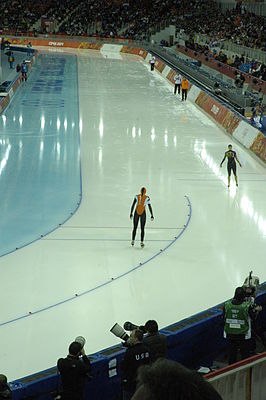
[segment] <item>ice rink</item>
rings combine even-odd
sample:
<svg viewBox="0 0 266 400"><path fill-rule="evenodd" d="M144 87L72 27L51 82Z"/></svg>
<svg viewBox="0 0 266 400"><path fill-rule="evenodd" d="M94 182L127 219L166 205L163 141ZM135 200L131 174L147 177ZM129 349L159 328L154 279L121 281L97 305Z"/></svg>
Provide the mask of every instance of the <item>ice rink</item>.
<svg viewBox="0 0 266 400"><path fill-rule="evenodd" d="M232 179L231 189L227 188L226 162L221 170L219 165L231 139L189 101L182 102L169 85L157 72L151 73L144 61L134 56L123 56L113 59L111 54L84 51L59 52L41 52L27 83L20 88L9 107L0 118L0 184L1 190L0 251L0 371L12 380L55 365L58 358L67 354L68 346L78 334L86 337L86 353L92 353L119 342L109 331L115 322L122 324L127 320L142 324L148 319L156 319L161 328L231 298L236 287L242 284L251 268L263 283L266 279L266 169L236 142L231 143L244 167L238 168L239 188ZM143 185L151 199L155 220L151 222L148 209L144 250L136 241L134 248L130 246L132 225L129 215L133 199Z"/></svg>

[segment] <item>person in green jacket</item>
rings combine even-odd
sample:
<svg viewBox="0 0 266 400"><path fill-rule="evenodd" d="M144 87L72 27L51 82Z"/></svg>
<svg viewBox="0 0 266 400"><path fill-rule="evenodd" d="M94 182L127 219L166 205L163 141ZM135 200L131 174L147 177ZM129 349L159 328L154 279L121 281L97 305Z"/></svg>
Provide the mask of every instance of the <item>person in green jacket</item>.
<svg viewBox="0 0 266 400"><path fill-rule="evenodd" d="M229 364L234 364L237 360L238 349L239 351L240 349L241 359L249 358L249 351L251 335L251 320L256 318L257 313L250 303L246 301L246 293L243 287L238 287L235 291L234 298L226 302L223 309L224 325L224 337L228 339L229 349Z"/></svg>

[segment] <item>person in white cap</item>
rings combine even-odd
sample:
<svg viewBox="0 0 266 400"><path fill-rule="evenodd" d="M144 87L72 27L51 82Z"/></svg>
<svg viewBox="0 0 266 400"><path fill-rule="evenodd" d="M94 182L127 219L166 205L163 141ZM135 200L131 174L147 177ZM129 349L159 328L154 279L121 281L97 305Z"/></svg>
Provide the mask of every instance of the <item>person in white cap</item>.
<svg viewBox="0 0 266 400"><path fill-rule="evenodd" d="M180 74L176 74L174 77L174 84L175 82L174 90L174 94L176 94L178 88L178 95L180 95L181 90L182 76Z"/></svg>

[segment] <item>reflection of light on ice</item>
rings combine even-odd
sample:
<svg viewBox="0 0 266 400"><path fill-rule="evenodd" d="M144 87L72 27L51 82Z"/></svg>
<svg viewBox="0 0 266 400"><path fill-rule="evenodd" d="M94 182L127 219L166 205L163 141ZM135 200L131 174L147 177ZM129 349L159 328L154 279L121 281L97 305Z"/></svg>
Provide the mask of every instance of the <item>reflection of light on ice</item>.
<svg viewBox="0 0 266 400"><path fill-rule="evenodd" d="M45 118L43 115L41 118L41 130L44 130L45 124Z"/></svg>
<svg viewBox="0 0 266 400"><path fill-rule="evenodd" d="M2 172L6 165L8 160L11 147L10 143L7 148L4 156L0 164L0 174L1 176Z"/></svg>
<svg viewBox="0 0 266 400"><path fill-rule="evenodd" d="M205 148L205 144L204 142L204 147L201 151L197 150L196 153L200 152L200 155L202 159L213 172L226 186L227 184L227 177L223 175L221 173L219 165L214 161L212 157L208 155L206 150ZM231 191L230 189L230 194L233 198L236 192L237 191ZM195 145L194 148L195 150Z"/></svg>
<svg viewBox="0 0 266 400"><path fill-rule="evenodd" d="M100 166L102 163L102 148L100 148L99 151L98 158Z"/></svg>
<svg viewBox="0 0 266 400"><path fill-rule="evenodd" d="M253 204L245 194L244 196L242 196L240 205L243 212L249 216L255 223L258 227L261 232L265 235L266 235L266 220L261 216L254 210Z"/></svg>
<svg viewBox="0 0 266 400"><path fill-rule="evenodd" d="M103 137L104 127L103 120L101 116L99 126L99 134L101 138Z"/></svg>
<svg viewBox="0 0 266 400"><path fill-rule="evenodd" d="M151 130L151 137L152 143L155 139L155 130L153 127Z"/></svg>
<svg viewBox="0 0 266 400"><path fill-rule="evenodd" d="M168 147L168 136L166 133L164 136L165 147Z"/></svg>

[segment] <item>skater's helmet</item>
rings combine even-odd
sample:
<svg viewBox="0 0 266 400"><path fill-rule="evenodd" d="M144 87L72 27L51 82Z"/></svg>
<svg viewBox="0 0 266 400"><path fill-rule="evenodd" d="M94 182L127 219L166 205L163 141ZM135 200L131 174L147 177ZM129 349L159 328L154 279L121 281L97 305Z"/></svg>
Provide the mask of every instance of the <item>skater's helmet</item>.
<svg viewBox="0 0 266 400"><path fill-rule="evenodd" d="M141 195L145 195L146 193L146 188L144 187L142 187L140 191Z"/></svg>

